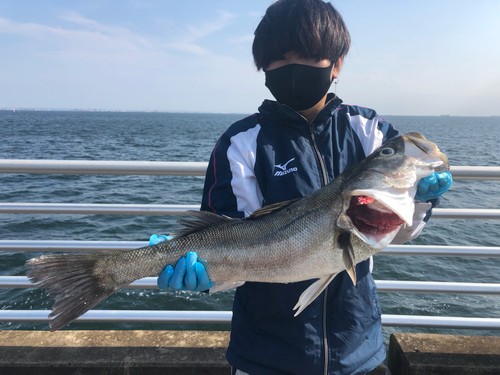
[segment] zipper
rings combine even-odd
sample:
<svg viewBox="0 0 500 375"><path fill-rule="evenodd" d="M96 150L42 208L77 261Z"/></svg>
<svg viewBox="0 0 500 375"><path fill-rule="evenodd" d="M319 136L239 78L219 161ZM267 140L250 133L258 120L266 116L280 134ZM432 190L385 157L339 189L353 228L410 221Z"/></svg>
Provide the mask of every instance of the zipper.
<svg viewBox="0 0 500 375"><path fill-rule="evenodd" d="M309 124L309 128L312 141L314 150L315 151L321 168L321 172L323 177L323 186L326 186L328 182L327 179L327 175L325 167L324 162L318 148L313 129L312 124Z"/></svg>
<svg viewBox="0 0 500 375"><path fill-rule="evenodd" d="M304 116L303 116L299 113L295 111L299 116L300 116L308 123L309 131L313 145L313 148L316 154L319 163L321 168L321 172L323 177L323 186L326 186L328 182L327 177L326 169L315 138L313 126L314 121L319 114L320 114L322 110L320 110L314 117L310 123ZM332 101L337 97L335 95L335 97L331 99L327 102L323 108L324 108ZM287 106L287 107L291 109L291 108Z"/></svg>
<svg viewBox="0 0 500 375"><path fill-rule="evenodd" d="M327 303L328 287L327 287L324 292L323 309L323 341L325 353L324 356L324 375L328 375L328 363L329 355L327 333L326 331L327 327L327 321L326 317L327 309Z"/></svg>
<svg viewBox="0 0 500 375"><path fill-rule="evenodd" d="M323 319L322 323L323 327L323 334L324 356L324 375L328 375L328 368L329 352L328 348L327 327L327 306L328 288L326 288L324 292L323 305ZM328 182L326 170L323 159L319 150L314 133L313 125L314 121L321 111L321 109L315 116L311 122L310 122L303 116L299 112L295 112L304 119L308 123L309 131L311 137L313 148L315 152L321 168L321 172L323 177L323 186L326 186ZM325 102L325 107L330 101L335 100L336 96L326 103Z"/></svg>
<svg viewBox="0 0 500 375"><path fill-rule="evenodd" d="M327 332L327 306L328 288L326 288L324 292L323 305L323 319L322 323L323 327L323 334L324 356L324 375L327 375L328 371L328 364L329 356ZM323 187L328 183L327 179L327 175L324 163L315 138L314 131L312 124L314 120L309 124L309 129L311 137L314 150L315 151L320 165L323 178Z"/></svg>

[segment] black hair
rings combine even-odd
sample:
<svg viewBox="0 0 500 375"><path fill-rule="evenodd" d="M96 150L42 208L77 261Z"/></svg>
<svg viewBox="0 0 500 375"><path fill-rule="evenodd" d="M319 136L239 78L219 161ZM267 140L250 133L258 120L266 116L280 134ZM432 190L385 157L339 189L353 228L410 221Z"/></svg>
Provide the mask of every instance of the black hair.
<svg viewBox="0 0 500 375"><path fill-rule="evenodd" d="M284 54L291 51L296 52L301 58L313 58L318 61L327 59L335 64L340 57L347 54L350 46L350 35L341 16L332 5L321 0L278 0L270 6L255 31L255 36L252 49L255 64L258 70L267 68L271 62L284 59Z"/></svg>

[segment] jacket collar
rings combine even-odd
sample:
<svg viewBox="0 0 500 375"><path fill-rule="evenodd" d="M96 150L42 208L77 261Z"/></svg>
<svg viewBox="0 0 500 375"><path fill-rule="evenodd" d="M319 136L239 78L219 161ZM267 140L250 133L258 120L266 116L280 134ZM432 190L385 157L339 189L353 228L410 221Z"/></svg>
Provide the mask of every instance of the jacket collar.
<svg viewBox="0 0 500 375"><path fill-rule="evenodd" d="M271 100L265 100L259 108L259 112L265 117L274 122L277 122L286 126L299 127L308 126L309 124L305 118L297 112L287 106ZM312 123L313 126L322 123L329 118L331 118L332 114L335 112L342 102L342 100L330 92L327 97L327 101L325 105L315 117Z"/></svg>

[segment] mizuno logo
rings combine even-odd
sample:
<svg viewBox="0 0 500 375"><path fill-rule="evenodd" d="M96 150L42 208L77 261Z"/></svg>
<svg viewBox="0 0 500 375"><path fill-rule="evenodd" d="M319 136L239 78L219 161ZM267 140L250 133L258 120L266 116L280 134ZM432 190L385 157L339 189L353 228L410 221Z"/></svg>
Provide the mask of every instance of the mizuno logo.
<svg viewBox="0 0 500 375"><path fill-rule="evenodd" d="M282 165L281 164L275 165L275 169L276 168L282 169L280 171L276 171L274 175L275 176L282 176L289 173L297 171L297 167L292 167L288 169L287 170L287 165L295 159L296 158L293 158L291 159Z"/></svg>
<svg viewBox="0 0 500 375"><path fill-rule="evenodd" d="M279 168L284 171L286 170L286 167L289 163L295 159L296 158L293 158L291 159L283 165L280 164L274 166L278 168Z"/></svg>

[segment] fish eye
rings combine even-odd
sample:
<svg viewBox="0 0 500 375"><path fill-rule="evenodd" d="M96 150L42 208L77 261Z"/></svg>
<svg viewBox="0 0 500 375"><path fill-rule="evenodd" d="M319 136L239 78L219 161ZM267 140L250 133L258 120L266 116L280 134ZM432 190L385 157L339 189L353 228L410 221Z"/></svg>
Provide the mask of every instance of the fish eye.
<svg viewBox="0 0 500 375"><path fill-rule="evenodd" d="M379 154L382 156L391 156L395 154L395 150L389 147L385 147L387 148L382 149Z"/></svg>

